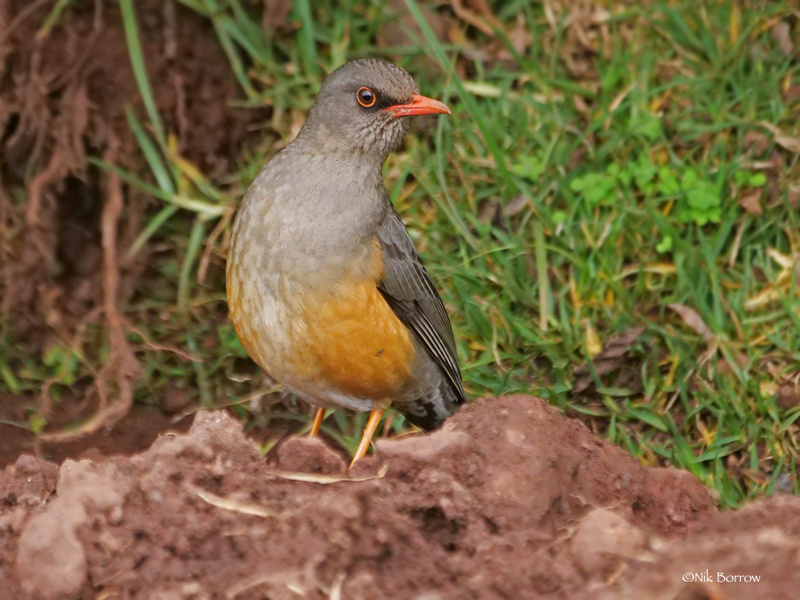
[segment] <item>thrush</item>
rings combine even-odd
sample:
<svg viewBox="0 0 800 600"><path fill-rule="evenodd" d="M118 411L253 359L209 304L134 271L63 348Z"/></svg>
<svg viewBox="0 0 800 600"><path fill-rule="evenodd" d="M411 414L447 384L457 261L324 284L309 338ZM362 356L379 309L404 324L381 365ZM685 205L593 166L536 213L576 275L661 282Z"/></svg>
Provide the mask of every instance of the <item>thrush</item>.
<svg viewBox="0 0 800 600"><path fill-rule="evenodd" d="M311 433L316 436L327 408L371 412L351 466L366 454L383 413L391 406L425 431L437 428L466 401L451 325L443 303L385 189L381 168L389 154L401 144L412 116L451 113L446 104L420 95L417 84L405 70L378 59L353 61L333 71L324 82L307 119L296 138L263 167L247 191L234 222L226 274L229 316L247 353L268 374L301 399L317 407Z"/></svg>

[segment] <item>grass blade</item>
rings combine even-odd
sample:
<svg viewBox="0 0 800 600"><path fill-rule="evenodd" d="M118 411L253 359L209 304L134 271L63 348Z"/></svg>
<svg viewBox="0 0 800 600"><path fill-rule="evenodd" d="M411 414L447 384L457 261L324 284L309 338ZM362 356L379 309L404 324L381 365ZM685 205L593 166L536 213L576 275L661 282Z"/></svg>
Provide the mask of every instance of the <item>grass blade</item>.
<svg viewBox="0 0 800 600"><path fill-rule="evenodd" d="M124 29L133 71L146 112L151 123L157 140L162 148L166 147L166 138L147 75L146 67L139 37L135 13L132 0L119 0L122 16Z"/></svg>

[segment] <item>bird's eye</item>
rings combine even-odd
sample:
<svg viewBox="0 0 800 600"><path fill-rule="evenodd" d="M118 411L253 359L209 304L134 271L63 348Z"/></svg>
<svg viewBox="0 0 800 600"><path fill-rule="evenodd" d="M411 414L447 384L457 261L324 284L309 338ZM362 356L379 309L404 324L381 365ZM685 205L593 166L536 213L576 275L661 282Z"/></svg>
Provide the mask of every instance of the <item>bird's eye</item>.
<svg viewBox="0 0 800 600"><path fill-rule="evenodd" d="M376 94L370 89L366 87L361 87L356 94L357 100L360 105L365 108L370 108L375 105L376 101Z"/></svg>

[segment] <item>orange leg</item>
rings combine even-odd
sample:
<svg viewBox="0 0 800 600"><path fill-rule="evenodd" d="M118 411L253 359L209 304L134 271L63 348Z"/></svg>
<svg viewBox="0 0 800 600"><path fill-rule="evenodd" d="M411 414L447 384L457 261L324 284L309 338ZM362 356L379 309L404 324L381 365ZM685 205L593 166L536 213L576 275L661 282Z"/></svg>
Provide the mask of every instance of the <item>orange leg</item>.
<svg viewBox="0 0 800 600"><path fill-rule="evenodd" d="M323 408L317 408L315 414L310 432L308 437L315 437L317 436L323 420L324 419L326 410Z"/></svg>
<svg viewBox="0 0 800 600"><path fill-rule="evenodd" d="M356 452L350 464L350 469L359 460L365 456L370 445L373 437L384 412L379 410L372 410L367 424Z"/></svg>

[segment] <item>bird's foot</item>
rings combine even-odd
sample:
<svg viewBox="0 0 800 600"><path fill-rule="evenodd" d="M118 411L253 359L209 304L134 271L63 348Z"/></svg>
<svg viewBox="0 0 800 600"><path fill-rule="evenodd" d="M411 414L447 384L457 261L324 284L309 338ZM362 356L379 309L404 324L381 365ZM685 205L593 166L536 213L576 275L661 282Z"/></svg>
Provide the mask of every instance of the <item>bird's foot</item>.
<svg viewBox="0 0 800 600"><path fill-rule="evenodd" d="M360 442L355 454L350 464L350 469L354 466L356 462L365 456L370 445L379 423L385 411L377 410L372 410Z"/></svg>

